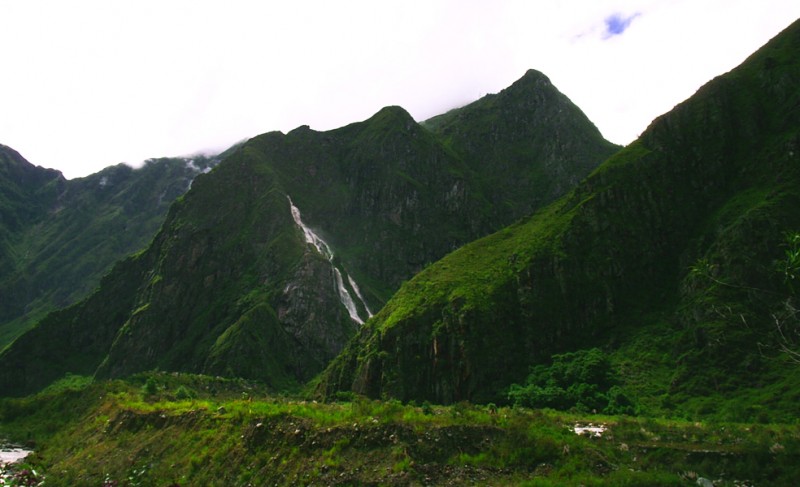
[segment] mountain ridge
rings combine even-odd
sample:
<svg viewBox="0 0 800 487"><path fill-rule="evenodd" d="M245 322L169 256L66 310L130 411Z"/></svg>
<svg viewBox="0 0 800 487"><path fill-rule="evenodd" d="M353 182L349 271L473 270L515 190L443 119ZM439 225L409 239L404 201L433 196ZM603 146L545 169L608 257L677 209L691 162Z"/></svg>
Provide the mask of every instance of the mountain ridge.
<svg viewBox="0 0 800 487"><path fill-rule="evenodd" d="M800 228L793 202L797 201L798 114L796 53L800 48L800 23L796 22L737 68L709 82L688 100L654 121L639 139L604 162L573 191L522 222L459 249L408 281L328 368L317 387L323 395L349 390L369 396L448 403L461 401L504 402L510 384L524 382L531 366L547 363L552 355L600 345L618 365L626 363L629 388L647 382L661 392L650 397L637 390L655 411L682 406L707 411L722 407L701 398L718 395L734 408L738 397L754 397L759 373L772 375L776 387L796 388L797 375L791 369L783 371L774 322L766 318L783 306L770 295L787 295L773 276L772 260L779 259L785 232ZM687 271L705 261L714 262L714 280L702 280ZM788 414L789 402L773 397L776 416ZM668 353L661 356L649 336L663 336ZM747 346L755 342L769 344L769 352ZM644 358L658 366L652 371L641 369ZM768 307L744 305L754 299L771 303ZM731 418L756 414L730 410ZM751 371L738 370L740 363L750 363Z"/></svg>
<svg viewBox="0 0 800 487"><path fill-rule="evenodd" d="M368 306L377 310L402 282L427 265L466 242L515 220L544 197L534 189L495 201L483 195L487 189L481 180L497 161L489 138L463 149L416 123L403 108L385 107L367 120L322 133L302 126L286 134L272 132L257 136L233 151L211 173L197 176L190 191L173 204L158 235L149 248L119 267L131 277L109 276L109 281L128 280L133 297L107 299L108 307L85 308L75 313L91 313L92 327L118 332L101 340L108 353L100 362L92 359L98 377L115 377L153 368L253 377L279 388L310 379L335 357L356 329L341 301L337 273L356 282ZM559 133L564 127L549 124L534 128L521 124L508 125L540 136L517 135L517 151L530 157L517 157L515 163L536 166L560 160L565 177L579 179L617 147L603 140L593 125L582 124L587 134L573 143L547 151L548 159L536 159L537 145L552 138L538 132ZM0 364L9 364L1 381L5 390L30 391L69 371L67 359L51 362L46 369L26 368L23 357L28 347L44 347L49 330L78 324L66 314L53 314L40 323L31 339L0 354ZM330 261L304 240L303 230L294 222L288 197L299 210L304 222L331 245L336 256ZM540 107L543 112L582 113L551 85L551 105ZM498 119L520 115L528 108L509 99ZM470 132L480 134L488 128L475 127ZM503 184L519 186L514 177ZM344 284L353 293L356 286Z"/></svg>
<svg viewBox="0 0 800 487"><path fill-rule="evenodd" d="M149 159L141 168L136 169L124 164L109 167L87 177L66 180L59 171L35 167L14 151L14 162L5 158L5 175L0 181L4 186L3 195L31 193L16 204L7 200L0 202L5 222L15 215L20 216L19 224L1 232L6 250L0 257L0 333L0 350L48 311L69 305L90 293L115 261L144 247L156 232L171 202L188 189L193 177L217 163L213 157ZM34 179L9 175L8 171L40 174L41 184Z"/></svg>

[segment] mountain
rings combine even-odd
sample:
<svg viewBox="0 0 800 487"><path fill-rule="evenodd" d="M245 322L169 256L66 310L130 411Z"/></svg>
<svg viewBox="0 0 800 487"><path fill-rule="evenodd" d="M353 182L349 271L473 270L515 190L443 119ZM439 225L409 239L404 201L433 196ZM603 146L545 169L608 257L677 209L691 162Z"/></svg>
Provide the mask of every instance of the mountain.
<svg viewBox="0 0 800 487"><path fill-rule="evenodd" d="M115 261L145 247L157 232L171 203L188 189L194 177L214 166L218 160L211 157L149 159L142 168L135 169L123 164L110 167L88 177L66 180L59 171L34 166L12 149L0 145L0 184L3 190L0 197L0 310L0 350L48 312L74 303L90 294Z"/></svg>
<svg viewBox="0 0 800 487"><path fill-rule="evenodd" d="M26 227L46 213L47 209L55 198L57 187L61 179L61 174L57 171L34 166L24 159L19 153L8 147L0 144L0 205L0 272L3 276L13 272L14 252L12 235Z"/></svg>
<svg viewBox="0 0 800 487"><path fill-rule="evenodd" d="M799 240L800 220L800 22L796 22L734 70L709 82L689 99L654 121L639 139L607 160L570 193L524 220L455 251L406 282L324 373L317 387L324 395L349 390L370 396L442 403L504 401L512 384L529 384L531 393L559 393L558 374L581 358L606 356L616 380L648 409L691 415L718 412L728 419L791 418L800 392L795 292L784 281L797 275Z"/></svg>
<svg viewBox="0 0 800 487"><path fill-rule="evenodd" d="M423 124L444 140L445 144L469 162L470 167L479 177L484 194L501 219L504 212L511 212L515 219L525 216L570 190L587 174L596 167L596 145L601 141L591 121L561 93L553 87L549 79L543 73L530 69L522 78L500 93L486 96L467 106L427 120ZM568 153L574 160L567 163L563 160Z"/></svg>
<svg viewBox="0 0 800 487"><path fill-rule="evenodd" d="M67 372L100 377L116 377L151 369L186 371L259 379L279 389L311 379L335 357L367 318L384 304L402 282L460 245L510 224L580 180L618 148L604 140L592 123L540 73L531 72L502 92L459 109L427 130L400 107L386 107L367 120L322 133L303 126L286 134L275 132L259 135L236 149L210 173L198 176L189 192L172 206L161 229L147 249L117 264L102 282L97 292L79 304L51 314L0 355L0 388L14 395L37 389Z"/></svg>

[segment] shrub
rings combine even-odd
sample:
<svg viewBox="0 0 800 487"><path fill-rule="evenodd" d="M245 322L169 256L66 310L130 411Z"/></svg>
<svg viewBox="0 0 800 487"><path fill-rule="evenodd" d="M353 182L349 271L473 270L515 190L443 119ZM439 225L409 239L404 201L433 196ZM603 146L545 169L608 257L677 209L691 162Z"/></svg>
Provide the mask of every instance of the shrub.
<svg viewBox="0 0 800 487"><path fill-rule="evenodd" d="M142 387L142 393L146 396L151 396L156 394L158 390L157 383L153 377L148 377L145 383Z"/></svg>
<svg viewBox="0 0 800 487"><path fill-rule="evenodd" d="M426 415L431 415L434 413L432 405L428 400L424 401L421 407L422 413Z"/></svg>
<svg viewBox="0 0 800 487"><path fill-rule="evenodd" d="M176 389L175 394L175 398L178 400L184 400L193 399L196 397L196 393L190 389L182 385Z"/></svg>
<svg viewBox="0 0 800 487"><path fill-rule="evenodd" d="M515 384L510 387L507 395L514 405L535 408L549 408L562 410L575 409L584 412L603 412L609 414L632 414L635 410L634 403L620 386L616 385L611 365L606 354L596 348L552 356L554 360L550 366L540 365L533 367L524 385Z"/></svg>

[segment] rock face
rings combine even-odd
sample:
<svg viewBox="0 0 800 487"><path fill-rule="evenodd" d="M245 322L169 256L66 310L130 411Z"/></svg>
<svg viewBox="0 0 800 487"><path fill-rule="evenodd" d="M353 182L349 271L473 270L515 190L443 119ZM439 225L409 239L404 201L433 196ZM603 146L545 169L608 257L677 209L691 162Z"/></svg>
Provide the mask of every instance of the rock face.
<svg viewBox="0 0 800 487"><path fill-rule="evenodd" d="M121 164L84 178L67 180L57 171L34 166L10 148L0 146L0 184L3 189L0 204L0 241L0 350L31 326L47 312L73 303L85 297L96 288L102 276L109 271L115 261L146 246L158 230L171 203L187 190L196 175L211 168L218 160L208 157L151 159L140 170Z"/></svg>
<svg viewBox="0 0 800 487"><path fill-rule="evenodd" d="M721 394L746 393L748 385L763 382L763 374L775 374L776 380L795 381L792 368L770 366L755 343L768 344L774 323L769 312L788 293L774 275L785 232L800 229L797 203L800 199L800 65L800 24L796 23L735 70L706 84L696 95L653 122L640 139L610 158L570 193L528 219L464 247L424 270L403 286L324 373L318 388L323 395L347 389L371 396L450 403L462 400L498 401L511 383L524 381L530 366L546 362L553 353L599 346L612 350L628 346L641 328L658 326L668 337L649 352L675 354L672 382L658 385L678 395L714 390ZM701 280L688 271L699 262L713 262L714 279ZM774 342L768 360L779 360ZM750 376L739 369L743 363L752 366Z"/></svg>
<svg viewBox="0 0 800 487"><path fill-rule="evenodd" d="M360 293L358 313L379 309L404 280L462 244L509 224L580 179L615 150L577 108L539 75L530 83L531 73L507 90L451 113L431 130L416 123L401 107L386 107L366 121L321 133L303 126L287 134L272 132L255 137L234 151L211 173L197 177L190 191L172 206L163 227L147 250L117 265L95 295L75 307L50 315L0 356L0 385L15 394L36 389L67 372L113 377L154 368L245 376L285 388L319 373L358 329L339 294L344 287L352 296ZM302 214L303 222L331 247L334 258L321 255L292 217L290 200ZM51 337L67 330L75 343L50 360ZM525 171L530 183L521 183L513 168ZM42 356L42 363L30 364L24 357L31 355ZM541 181L533 176L550 174Z"/></svg>

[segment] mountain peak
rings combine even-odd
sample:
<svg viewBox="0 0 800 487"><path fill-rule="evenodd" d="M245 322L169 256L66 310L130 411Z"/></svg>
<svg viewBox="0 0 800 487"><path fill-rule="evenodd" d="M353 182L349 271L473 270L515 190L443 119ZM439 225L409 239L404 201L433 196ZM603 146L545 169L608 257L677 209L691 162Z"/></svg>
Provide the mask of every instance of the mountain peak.
<svg viewBox="0 0 800 487"><path fill-rule="evenodd" d="M533 69L528 69L524 75L514 84L521 83L534 82L543 81L550 82L549 78L543 73L537 70Z"/></svg>
<svg viewBox="0 0 800 487"><path fill-rule="evenodd" d="M418 125L412 116L403 108L399 106L394 105L384 107L368 119L354 125L365 131L364 134L376 134L405 133L412 129Z"/></svg>
<svg viewBox="0 0 800 487"><path fill-rule="evenodd" d="M651 396L652 405L669 395L664 411L700 414L694 399L713 391L715 404L736 404L737 412L725 413L738 420L753 418L743 405L756 398L766 376L770 387L797 387L797 380L777 353L796 354L797 342L788 351L775 322L790 295L773 264L783 251L787 230L798 229L796 202L800 194L800 176L797 171L800 118L800 63L796 57L800 26L792 27L738 68L712 82L656 122L642 137L612 156L565 197L511 227L455 250L405 283L321 377L319 390L329 394L343 389L371 396L444 403L463 401L483 402L507 400L516 383L525 382L529 394L543 396L544 381L529 373L562 353L597 347L625 362L619 387L640 391L670 391L664 396ZM475 170L487 167L485 181L509 167L517 180L524 180L525 157L512 167L516 153L499 151L518 133L518 139L554 141L548 153L562 146L575 147L570 121L562 118L569 101L541 74L529 70L523 78L494 98L487 97L438 120L434 128L456 147L484 143L503 158L481 158ZM495 197L496 202L529 188L512 187ZM511 122L501 125L491 110L502 110ZM769 413L792 415L789 402ZM551 166L561 168L568 156L548 159ZM769 348L774 366L760 361ZM663 354L663 361L654 367L651 357ZM714 271L696 272L692 262ZM743 364L760 363L759 367L739 367Z"/></svg>
<svg viewBox="0 0 800 487"><path fill-rule="evenodd" d="M501 91L501 94L510 94L535 93L545 91L557 91L547 76L541 72L530 68L523 76L507 88Z"/></svg>
<svg viewBox="0 0 800 487"><path fill-rule="evenodd" d="M54 169L50 169L35 165L26 160L19 152L12 148L0 143L0 173L19 183L33 184L35 180L40 184L53 179L63 178L62 172Z"/></svg>
<svg viewBox="0 0 800 487"><path fill-rule="evenodd" d="M366 120L321 133L302 126L284 135L277 131L252 138L197 184L171 212L148 248L110 273L96 293L70 311L93 317L91 328L74 329L86 320L54 312L0 355L0 390L30 391L64 374L71 365L49 349L64 341L45 337L73 334L91 338L69 349L68 354L80 354L83 368L74 372L100 377L119 376L155 367L244 376L279 385L303 382L322 370L355 333L353 307L357 316L369 306L385 302L402 282L462 244L512 222L548 202L594 169L611 149L577 123L578 138L551 134L532 110L530 99L547 98L554 90L523 90L495 104L490 98L465 109L466 116L453 121L452 133L441 136L424 128L401 106L386 106ZM297 223L284 195L291 195L308 222L316 224L338 257L332 259L309 248L303 223ZM21 357L46 355L54 358L33 363ZM534 71L527 78L541 79Z"/></svg>
<svg viewBox="0 0 800 487"><path fill-rule="evenodd" d="M395 123L399 122L404 123L411 122L415 122L412 116L403 108L396 105L384 107L369 119L369 121L380 121L386 123Z"/></svg>

